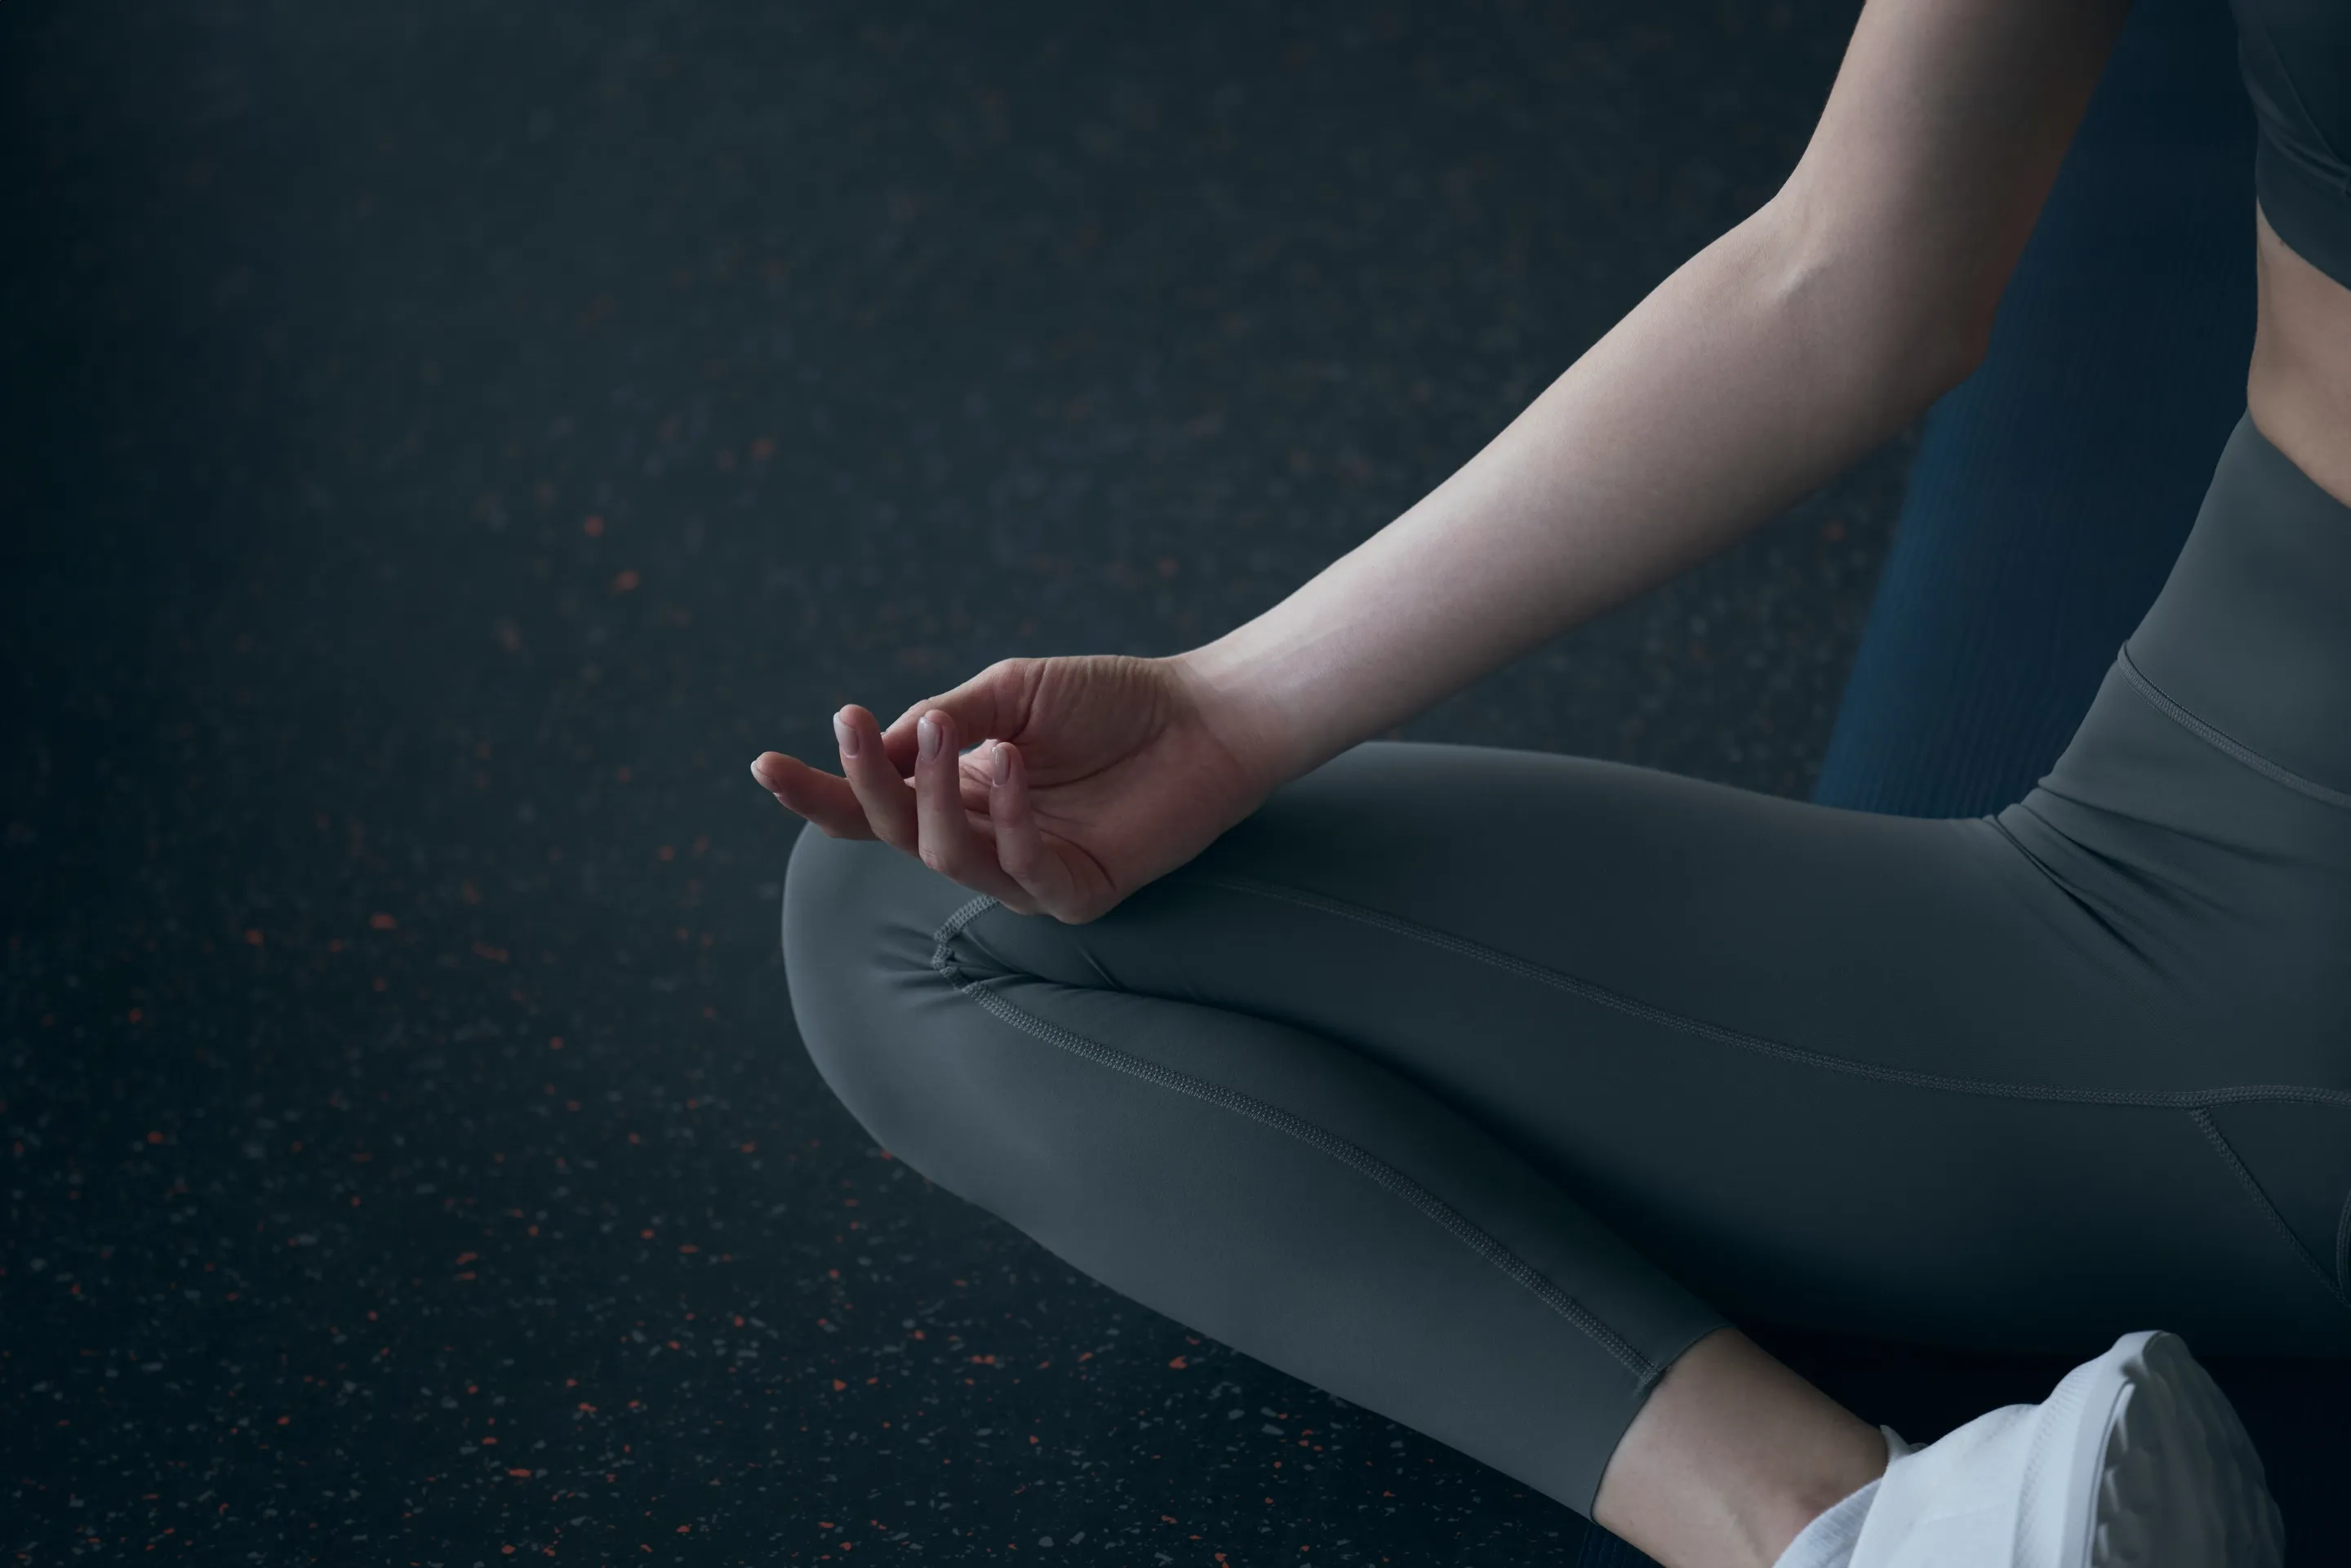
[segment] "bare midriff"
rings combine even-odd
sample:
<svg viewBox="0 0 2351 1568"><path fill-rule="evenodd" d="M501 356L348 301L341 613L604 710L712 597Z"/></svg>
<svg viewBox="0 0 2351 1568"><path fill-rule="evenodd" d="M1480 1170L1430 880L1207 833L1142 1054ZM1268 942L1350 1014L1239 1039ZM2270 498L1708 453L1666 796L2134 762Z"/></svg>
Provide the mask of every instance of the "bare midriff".
<svg viewBox="0 0 2351 1568"><path fill-rule="evenodd" d="M2248 411L2254 426L2288 459L2335 498L2351 506L2351 291L2296 253L2278 236L2257 204L2257 325L2247 388Z"/></svg>

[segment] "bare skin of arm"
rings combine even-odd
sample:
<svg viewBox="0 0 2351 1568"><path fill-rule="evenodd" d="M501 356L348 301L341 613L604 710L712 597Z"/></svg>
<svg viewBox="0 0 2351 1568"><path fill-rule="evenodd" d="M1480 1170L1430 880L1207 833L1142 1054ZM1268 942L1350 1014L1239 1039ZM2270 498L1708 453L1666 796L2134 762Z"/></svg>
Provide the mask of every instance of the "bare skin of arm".
<svg viewBox="0 0 2351 1568"><path fill-rule="evenodd" d="M1169 658L1008 659L906 710L885 727L855 704L835 715L841 774L768 751L752 771L783 805L834 836L880 839L1016 910L1084 922L1197 853L1281 784L1552 637L1655 586L1757 527L1903 428L1980 362L1998 303L2121 26L2126 0L1867 0L1812 144L1774 200L1678 268L1457 474L1267 613L1198 649ZM1735 1330L1721 1330L1676 1361L1627 1430L1604 1476L1594 1517L1669 1568L1767 1568L1808 1521L1884 1469L1883 1438ZM2257 427L2322 486L2351 504L2351 294L2290 251L2255 213L2260 304L2247 402Z"/></svg>
<svg viewBox="0 0 2351 1568"><path fill-rule="evenodd" d="M1775 515L1906 426L1978 363L1998 304L2126 9L2106 0L2039 5L2005 0L1876 0L1865 10L1811 147L1775 200L1667 280L1469 464L1408 512L1266 614L1185 658L1252 717L1263 748L1301 770L1385 727L1542 641L1659 583Z"/></svg>

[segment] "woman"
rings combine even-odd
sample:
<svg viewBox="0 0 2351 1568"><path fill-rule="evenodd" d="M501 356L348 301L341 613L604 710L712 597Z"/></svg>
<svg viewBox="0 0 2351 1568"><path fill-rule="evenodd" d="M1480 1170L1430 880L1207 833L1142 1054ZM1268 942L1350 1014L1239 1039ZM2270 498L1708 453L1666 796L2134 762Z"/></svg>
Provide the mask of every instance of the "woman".
<svg viewBox="0 0 2351 1568"><path fill-rule="evenodd" d="M783 913L794 1009L813 1059L853 1115L896 1155L1154 1310L1458 1448L1586 1514L1672 1568L2276 1563L2280 1525L2241 1425L2187 1350L2351 1354L2351 187L2343 22L2286 0L2237 0L2245 78L2259 118L2256 336L2246 399L2178 560L2053 768L2004 810L1968 819L1879 816L1588 758L1366 740L1489 670L1722 548L1903 428L1980 361L1995 308L2121 23L2126 0L1868 0L1812 143L1773 201L1679 268L1445 485L1262 617L1176 658L1008 659L882 726L854 705L836 716L842 775L767 752L754 775L814 827L794 849ZM1837 1406L1740 1335L1726 1314L1951 1345L2091 1354L2040 1404L1995 1410L1921 1448Z"/></svg>

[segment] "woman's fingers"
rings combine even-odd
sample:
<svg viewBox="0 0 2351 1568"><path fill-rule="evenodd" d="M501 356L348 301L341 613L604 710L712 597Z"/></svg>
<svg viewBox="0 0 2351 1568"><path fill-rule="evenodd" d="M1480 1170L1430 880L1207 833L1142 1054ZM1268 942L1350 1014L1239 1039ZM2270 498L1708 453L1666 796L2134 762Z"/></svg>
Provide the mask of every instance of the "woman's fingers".
<svg viewBox="0 0 2351 1568"><path fill-rule="evenodd" d="M869 712L851 704L835 715L834 725L845 777L831 776L782 753L766 752L751 765L754 777L783 804L835 838L877 839L918 858L934 870L1027 915L1048 910L1065 921L1087 917L1076 912L1090 896L1070 867L1044 844L1029 795L1025 763L1016 749L1003 742L973 758L967 780L955 716L943 708L923 708L912 727L911 779L904 778L883 744L883 733ZM985 810L989 831L974 823L973 813Z"/></svg>
<svg viewBox="0 0 2351 1568"><path fill-rule="evenodd" d="M845 779L818 770L788 755L770 751L761 755L751 766L756 779L787 809L817 824L820 829L833 838L868 840L875 837L861 802Z"/></svg>
<svg viewBox="0 0 2351 1568"><path fill-rule="evenodd" d="M922 716L937 709L948 712L965 743L1017 733L1029 709L1037 659L1007 659L997 662L949 691L912 705L881 732L886 754L904 776L911 776L919 754L918 723Z"/></svg>
<svg viewBox="0 0 2351 1568"><path fill-rule="evenodd" d="M1025 765L1016 747L998 741L991 749L994 784L989 795L989 816L995 831L996 858L1002 870L1028 893L1038 908L1064 920L1075 919L1079 893L1069 866L1044 845L1029 794Z"/></svg>
<svg viewBox="0 0 2351 1568"><path fill-rule="evenodd" d="M1027 892L999 867L994 844L973 825L963 800L962 770L953 717L944 710L930 710L919 717L916 727L917 749L914 775L920 858L934 871L1024 911L1034 907Z"/></svg>
<svg viewBox="0 0 2351 1568"><path fill-rule="evenodd" d="M878 727L870 713L856 705L848 705L834 715L834 727L847 783L862 808L873 836L905 852L915 853L918 846L915 792L884 755Z"/></svg>

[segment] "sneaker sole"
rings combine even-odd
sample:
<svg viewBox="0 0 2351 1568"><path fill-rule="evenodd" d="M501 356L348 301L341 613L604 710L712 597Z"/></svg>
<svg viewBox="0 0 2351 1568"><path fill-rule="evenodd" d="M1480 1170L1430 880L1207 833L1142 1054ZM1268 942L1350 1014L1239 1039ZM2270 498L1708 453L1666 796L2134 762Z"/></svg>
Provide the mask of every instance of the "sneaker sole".
<svg viewBox="0 0 2351 1568"><path fill-rule="evenodd" d="M2026 1466L2012 1562L2027 1568L2283 1568L2283 1524L2252 1441L2226 1397L2177 1334L2148 1330L2124 1335L2106 1354L2071 1372L2049 1398Z"/></svg>

